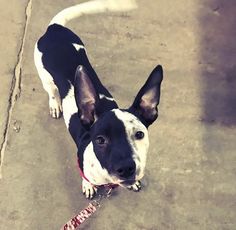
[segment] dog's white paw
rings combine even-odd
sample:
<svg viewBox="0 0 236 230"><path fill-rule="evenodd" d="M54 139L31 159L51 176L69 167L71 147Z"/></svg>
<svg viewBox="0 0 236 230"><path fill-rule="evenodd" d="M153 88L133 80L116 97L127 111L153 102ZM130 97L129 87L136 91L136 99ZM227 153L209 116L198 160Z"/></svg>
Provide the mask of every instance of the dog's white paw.
<svg viewBox="0 0 236 230"><path fill-rule="evenodd" d="M82 185L82 191L84 195L85 195L87 199L91 199L95 196L97 192L97 188L84 179L83 178Z"/></svg>
<svg viewBox="0 0 236 230"><path fill-rule="evenodd" d="M141 182L140 181L136 181L133 185L127 187L127 188L136 192L140 191L142 186L141 187Z"/></svg>
<svg viewBox="0 0 236 230"><path fill-rule="evenodd" d="M62 107L60 98L56 97L53 97L49 98L49 110L50 114L53 118L57 119L59 118L61 113L62 113Z"/></svg>

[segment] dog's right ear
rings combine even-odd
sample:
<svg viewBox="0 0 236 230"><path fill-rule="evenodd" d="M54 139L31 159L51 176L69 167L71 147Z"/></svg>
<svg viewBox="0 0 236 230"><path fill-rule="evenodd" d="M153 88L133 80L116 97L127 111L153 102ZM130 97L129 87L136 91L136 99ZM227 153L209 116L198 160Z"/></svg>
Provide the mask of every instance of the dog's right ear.
<svg viewBox="0 0 236 230"><path fill-rule="evenodd" d="M74 83L75 94L75 98L78 109L78 115L82 124L87 128L88 128L94 123L95 119L95 109L97 105L98 101L98 96L94 87L90 79L87 71L85 67L79 65L76 70L75 78Z"/></svg>
<svg viewBox="0 0 236 230"><path fill-rule="evenodd" d="M158 115L158 111L157 107L159 103L160 98L161 84L163 77L163 71L162 66L158 65L151 73L146 82L140 90L137 95L132 105L129 109L129 111L137 116L143 123L147 128L150 125L157 119Z"/></svg>

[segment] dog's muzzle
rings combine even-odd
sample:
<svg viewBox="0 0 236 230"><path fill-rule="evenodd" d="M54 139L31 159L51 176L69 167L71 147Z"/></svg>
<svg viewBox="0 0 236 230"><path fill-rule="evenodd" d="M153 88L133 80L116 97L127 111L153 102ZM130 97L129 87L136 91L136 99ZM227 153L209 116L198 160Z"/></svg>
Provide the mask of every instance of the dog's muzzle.
<svg viewBox="0 0 236 230"><path fill-rule="evenodd" d="M116 167L115 170L116 175L121 179L127 180L129 179L133 179L135 177L136 169L136 165L134 161L132 160L121 161Z"/></svg>

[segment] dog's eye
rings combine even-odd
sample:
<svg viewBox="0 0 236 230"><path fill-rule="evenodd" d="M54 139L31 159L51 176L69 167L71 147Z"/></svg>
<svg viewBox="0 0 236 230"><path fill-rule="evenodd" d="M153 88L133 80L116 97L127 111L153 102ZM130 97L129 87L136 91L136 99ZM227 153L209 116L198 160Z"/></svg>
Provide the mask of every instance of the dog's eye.
<svg viewBox="0 0 236 230"><path fill-rule="evenodd" d="M141 131L137 131L135 134L135 138L139 140L143 138L144 137L144 133Z"/></svg>
<svg viewBox="0 0 236 230"><path fill-rule="evenodd" d="M101 136L97 136L95 140L95 142L99 145L103 145L107 143L107 141L105 137Z"/></svg>

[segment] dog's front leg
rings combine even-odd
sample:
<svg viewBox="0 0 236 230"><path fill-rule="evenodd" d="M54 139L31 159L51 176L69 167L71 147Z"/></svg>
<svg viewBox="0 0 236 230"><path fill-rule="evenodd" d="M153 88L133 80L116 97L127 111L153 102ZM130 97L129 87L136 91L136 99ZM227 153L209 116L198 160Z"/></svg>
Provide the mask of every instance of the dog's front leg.
<svg viewBox="0 0 236 230"><path fill-rule="evenodd" d="M87 199L91 199L95 196L97 192L97 188L86 180L87 179L83 179L82 182L82 191L84 195L85 195Z"/></svg>
<svg viewBox="0 0 236 230"><path fill-rule="evenodd" d="M36 42L34 53L34 57L35 63L38 73L43 85L43 87L48 94L49 98L49 109L50 115L54 118L59 118L61 113L62 113L62 108L61 99L58 88L56 85L52 76L45 68L42 61L42 54L38 49L38 45Z"/></svg>
<svg viewBox="0 0 236 230"><path fill-rule="evenodd" d="M142 186L141 185L141 181L137 180L139 181L136 181L133 185L127 186L128 189L136 192L140 191Z"/></svg>

